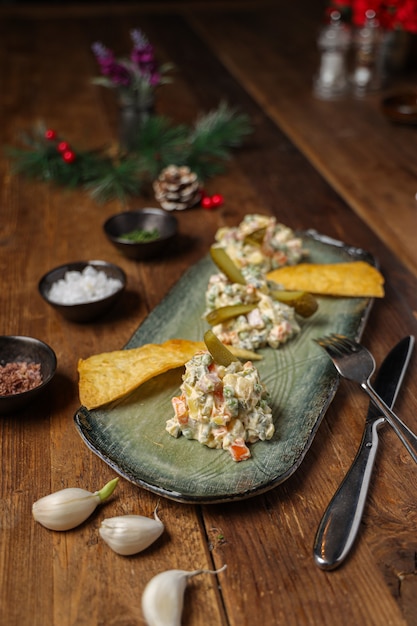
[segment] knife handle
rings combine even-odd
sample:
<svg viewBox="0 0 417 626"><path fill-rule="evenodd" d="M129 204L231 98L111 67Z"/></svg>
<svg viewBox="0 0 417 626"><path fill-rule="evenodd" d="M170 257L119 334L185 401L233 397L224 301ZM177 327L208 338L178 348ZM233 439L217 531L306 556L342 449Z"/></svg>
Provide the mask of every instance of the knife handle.
<svg viewBox="0 0 417 626"><path fill-rule="evenodd" d="M356 538L365 505L378 445L378 436L377 429L384 421L384 417L366 424L360 446L353 462L344 479L329 504L319 525L314 542L313 552L316 565L322 569L327 570L333 569L340 565L349 552Z"/></svg>

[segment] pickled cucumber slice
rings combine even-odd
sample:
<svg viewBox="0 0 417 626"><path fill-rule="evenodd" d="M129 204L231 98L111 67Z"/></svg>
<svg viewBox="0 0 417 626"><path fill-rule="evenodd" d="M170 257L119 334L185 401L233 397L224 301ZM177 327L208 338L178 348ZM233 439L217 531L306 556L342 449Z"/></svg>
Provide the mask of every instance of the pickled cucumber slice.
<svg viewBox="0 0 417 626"><path fill-rule="evenodd" d="M216 363L225 367L229 365L233 362L238 360L217 337L212 330L207 330L204 335L204 341L206 345L208 350Z"/></svg>
<svg viewBox="0 0 417 626"><path fill-rule="evenodd" d="M218 308L208 313L205 318L208 323L212 326L222 323L239 316L240 315L244 315L250 312L256 308L257 304L246 304L230 305Z"/></svg>
<svg viewBox="0 0 417 626"><path fill-rule="evenodd" d="M263 242L266 232L267 229L265 227L261 228L260 228L245 236L244 241L245 244L255 245L256 246L260 246Z"/></svg>
<svg viewBox="0 0 417 626"><path fill-rule="evenodd" d="M210 249L210 254L212 259L217 266L220 270L232 283L236 283L244 285L247 283L243 275L227 253L224 248L213 246Z"/></svg>
<svg viewBox="0 0 417 626"><path fill-rule="evenodd" d="M270 295L273 299L286 304L294 308L296 313L304 318L308 318L316 312L318 308L318 304L313 295L307 292L299 291L290 291L274 289L270 289Z"/></svg>

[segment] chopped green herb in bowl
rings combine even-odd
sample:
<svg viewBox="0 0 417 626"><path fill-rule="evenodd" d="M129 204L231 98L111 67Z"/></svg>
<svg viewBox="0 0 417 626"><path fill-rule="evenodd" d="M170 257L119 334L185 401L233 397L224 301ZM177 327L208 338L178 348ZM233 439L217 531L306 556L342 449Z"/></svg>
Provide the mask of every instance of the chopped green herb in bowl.
<svg viewBox="0 0 417 626"><path fill-rule="evenodd" d="M119 236L122 239L134 242L140 242L140 243L153 241L159 238L160 236L159 230L156 227L151 230L147 230L139 228L133 230L123 234Z"/></svg>
<svg viewBox="0 0 417 626"><path fill-rule="evenodd" d="M110 242L124 255L132 259L145 261L164 256L172 252L177 234L177 221L174 215L164 210L157 208L148 207L143 209L130 210L114 215L107 219L103 226L104 231Z"/></svg>

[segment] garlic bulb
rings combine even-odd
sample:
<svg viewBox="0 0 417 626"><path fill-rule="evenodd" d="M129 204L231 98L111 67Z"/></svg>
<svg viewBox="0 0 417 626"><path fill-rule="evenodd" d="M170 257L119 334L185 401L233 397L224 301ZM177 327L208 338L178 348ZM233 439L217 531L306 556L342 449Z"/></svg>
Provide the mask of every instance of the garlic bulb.
<svg viewBox="0 0 417 626"><path fill-rule="evenodd" d="M155 576L147 583L142 596L142 611L148 626L180 626L183 607L184 594L188 579L196 575L204 573L211 574L217 574L225 569L226 565L218 570L206 570L202 569L193 571L175 570L167 570Z"/></svg>
<svg viewBox="0 0 417 626"><path fill-rule="evenodd" d="M104 486L101 490L94 493L88 491L80 488L69 488L63 489L43 497L34 503L32 507L32 511L34 519L47 528L52 530L63 531L71 529L77 526L83 522L91 515L98 505L110 496L113 492L118 482L119 478L115 478Z"/></svg>
<svg viewBox="0 0 417 626"><path fill-rule="evenodd" d="M110 518L103 520L99 529L99 533L103 540L117 553L124 556L135 554L145 549L153 543L164 531L164 527L155 510L153 519L139 515L126 515Z"/></svg>

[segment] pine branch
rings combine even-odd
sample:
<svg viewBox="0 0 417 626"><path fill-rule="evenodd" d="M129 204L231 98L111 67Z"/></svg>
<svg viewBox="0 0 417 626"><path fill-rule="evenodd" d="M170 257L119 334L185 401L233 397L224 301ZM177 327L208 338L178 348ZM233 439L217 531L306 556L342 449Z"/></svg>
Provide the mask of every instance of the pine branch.
<svg viewBox="0 0 417 626"><path fill-rule="evenodd" d="M84 186L90 193L91 196L100 203L105 203L114 199L118 199L121 203L125 203L129 197L139 195L142 185L141 174L145 173L141 169L139 161L135 158L126 158L115 164L109 162L108 167L103 167L100 174L86 182Z"/></svg>
<svg viewBox="0 0 417 626"><path fill-rule="evenodd" d="M230 149L241 145L245 136L251 132L249 118L242 114L238 114L235 110L228 108L225 103L221 103L218 109L198 118L189 137L190 147L187 164L198 175L201 180L212 177L224 171L224 162L230 158Z"/></svg>
<svg viewBox="0 0 417 626"><path fill-rule="evenodd" d="M182 125L172 126L169 120L162 116L150 116L143 124L138 131L137 153L141 161L142 168L148 170L150 180L154 180L163 168L172 163L176 163L180 155L184 152L188 134L188 129L186 125Z"/></svg>
<svg viewBox="0 0 417 626"><path fill-rule="evenodd" d="M22 134L21 138L27 149L9 149L8 153L13 161L13 171L42 181L55 183L72 188L82 185L98 202L106 202L115 199L125 202L129 196L138 195L145 184L150 183L157 178L160 172L169 165L188 165L197 175L201 182L223 171L225 162L230 158L230 149L242 144L245 136L251 132L248 118L222 103L218 109L198 118L193 127L182 124L173 126L166 117L152 115L138 127L136 148L128 154L117 154L113 159L104 150L84 151L74 150L74 161L66 163L57 147L57 142L45 138L45 126L39 124L32 134Z"/></svg>
<svg viewBox="0 0 417 626"><path fill-rule="evenodd" d="M220 157L226 153L227 149L237 147L241 145L244 137L252 132L249 119L246 115L237 113L235 109L229 108L224 102L219 105L218 109L212 111L205 115L199 117L194 125L194 129L190 137L191 143L197 145L205 145L206 150L216 152L218 149Z"/></svg>

